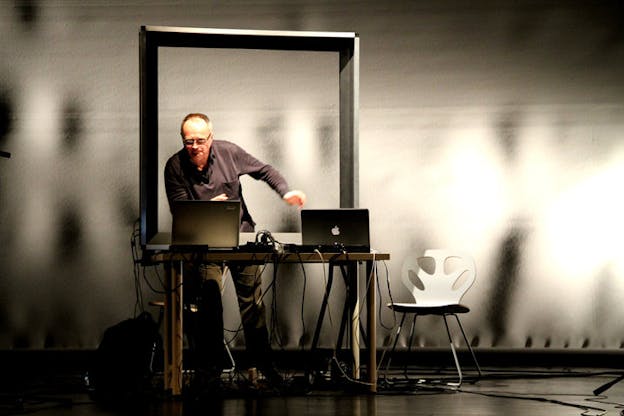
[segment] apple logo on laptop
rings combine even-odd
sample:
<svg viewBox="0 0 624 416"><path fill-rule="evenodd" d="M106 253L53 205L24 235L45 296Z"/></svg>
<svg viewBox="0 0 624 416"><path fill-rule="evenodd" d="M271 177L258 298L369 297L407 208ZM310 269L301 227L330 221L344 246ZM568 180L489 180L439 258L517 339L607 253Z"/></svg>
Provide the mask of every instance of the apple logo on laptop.
<svg viewBox="0 0 624 416"><path fill-rule="evenodd" d="M331 234L335 236L336 236L340 235L340 229L338 225L336 225L331 228Z"/></svg>

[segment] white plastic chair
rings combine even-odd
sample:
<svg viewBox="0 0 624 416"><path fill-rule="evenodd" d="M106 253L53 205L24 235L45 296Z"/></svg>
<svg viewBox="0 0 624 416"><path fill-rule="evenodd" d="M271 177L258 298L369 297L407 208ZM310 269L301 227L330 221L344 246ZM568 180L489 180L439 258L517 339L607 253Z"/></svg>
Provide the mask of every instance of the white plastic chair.
<svg viewBox="0 0 624 416"><path fill-rule="evenodd" d="M454 316L468 348L471 354L479 376L481 376L481 371L475 355L462 326L458 314L469 313L469 308L460 303L461 299L474 282L476 278L476 269L474 261L470 256L456 254L447 250L437 249L429 249L420 257L409 256L402 265L401 276L402 283L408 288L414 299L415 303L390 303L386 306L402 315L393 343L386 367L386 374L390 364L392 354L395 350L404 321L407 314L413 314L413 318L408 347L408 354L411 349L417 315L437 315L443 318L458 374L458 383L447 383L458 387L462 384L463 376L447 319L448 316ZM433 260L434 271L430 274L422 268L419 262L428 257ZM445 266L452 258L455 268L447 274ZM382 356L380 362L384 361Z"/></svg>

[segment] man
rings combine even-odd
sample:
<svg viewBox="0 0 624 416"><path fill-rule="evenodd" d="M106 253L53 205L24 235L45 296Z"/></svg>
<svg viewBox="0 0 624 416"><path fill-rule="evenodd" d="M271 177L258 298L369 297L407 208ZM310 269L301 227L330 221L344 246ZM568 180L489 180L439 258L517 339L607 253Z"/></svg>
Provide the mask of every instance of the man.
<svg viewBox="0 0 624 416"><path fill-rule="evenodd" d="M256 179L264 181L290 205L302 207L307 199L302 191L290 190L284 177L273 167L260 161L232 142L213 139L212 123L205 114L191 113L184 118L181 125L183 148L168 159L165 168L165 187L169 203L176 200L241 200L240 231L253 233L255 224L244 201L239 177L246 174ZM222 370L223 334L223 322L220 290L222 283L223 266L219 264L193 264L192 274L199 278L198 286L199 296L198 327L193 336L195 349L198 354L197 363L198 372L209 378L218 377ZM261 281L258 266L231 262L229 266L235 286L242 320L250 366L257 367L271 383L282 380L272 366L270 342L266 325L265 308L261 298Z"/></svg>

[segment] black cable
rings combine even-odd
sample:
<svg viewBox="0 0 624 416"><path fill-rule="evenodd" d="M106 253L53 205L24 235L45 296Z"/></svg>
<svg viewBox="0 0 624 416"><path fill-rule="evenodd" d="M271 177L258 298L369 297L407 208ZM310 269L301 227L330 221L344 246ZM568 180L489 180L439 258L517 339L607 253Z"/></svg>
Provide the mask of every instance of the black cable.
<svg viewBox="0 0 624 416"><path fill-rule="evenodd" d="M165 283L158 272L158 265L152 266L157 279L162 289L158 289L153 286L148 277L147 272L147 267L143 266L143 274L142 272L143 279L148 287L149 287L151 291L157 294L167 294L171 292L165 289Z"/></svg>
<svg viewBox="0 0 624 416"><path fill-rule="evenodd" d="M382 315L381 316L382 301L381 290L379 287L380 297L380 311L379 320L382 327L387 330L393 330L396 325L397 319L395 310L391 308L394 323L392 327L388 327L383 324ZM386 274L386 283L390 304L393 304L394 302L390 286L389 273L387 265L385 261L382 261L385 269ZM379 281L377 281L377 282L379 286Z"/></svg>
<svg viewBox="0 0 624 416"><path fill-rule="evenodd" d="M603 415L607 413L606 409L585 405L576 404L555 399L551 399L544 397L535 397L523 395L525 393L509 394L505 394L493 392L473 391L461 389L458 389L460 392L488 397L535 401L545 403L549 403L579 409L583 411L582 415L588 415L588 412L593 411L600 412L599 415Z"/></svg>
<svg viewBox="0 0 624 416"><path fill-rule="evenodd" d="M616 409L622 409L624 408L624 404L617 402L611 402L603 400L599 400L598 398L587 398L589 399L584 399L587 401L600 404L603 405L608 405L612 406ZM600 396L603 399L605 399L609 396L605 396L604 395ZM624 414L624 410L623 410L619 412L621 413L619 414Z"/></svg>
<svg viewBox="0 0 624 416"><path fill-rule="evenodd" d="M413 380L403 380L403 385L417 389L415 390L409 390L405 389L388 391L380 391L377 393L381 395L388 394L398 394L405 395L424 391L435 392L439 394L452 393L462 393L478 395L488 397L534 401L576 408L582 410L581 415L589 416L588 412L598 412L599 416L607 413L606 409L548 398L543 395L538 396L530 393L501 392L469 390L455 387L449 387L442 385L429 385ZM585 394L559 394L555 393L550 395L569 396L585 396ZM593 399L585 399L585 400L603 404L610 404L619 405L619 403L605 403L597 401Z"/></svg>
<svg viewBox="0 0 624 416"><path fill-rule="evenodd" d="M140 282L140 273L137 267L139 267L138 256L138 250L137 239L138 233L139 219L137 219L134 224L130 242L131 246L131 251L133 263L133 272L134 280L135 294L134 317L141 313L145 310L143 301L142 290Z"/></svg>
<svg viewBox="0 0 624 416"><path fill-rule="evenodd" d="M624 380L624 374L623 374L618 377L609 382L608 382L597 388L593 391L593 394L597 396L599 395L621 381Z"/></svg>
<svg viewBox="0 0 624 416"><path fill-rule="evenodd" d="M279 329L277 315L278 314L277 299L278 295L277 290L277 286L276 282L277 278L278 266L277 262L274 262L273 267L273 278L271 284L272 288L271 311L271 340L275 340L276 344L281 348L283 348L283 343L281 334Z"/></svg>
<svg viewBox="0 0 624 416"><path fill-rule="evenodd" d="M171 293L182 287L183 283L181 283L175 287L168 290L165 287L165 282L158 272L159 268L159 264L147 265L144 264L143 254L140 250L140 246L139 242L140 236L140 227L139 229L140 220L137 219L134 224L131 239L131 249L133 264L133 274L135 282L135 305L134 310L135 316L145 311L145 307L141 282L142 279L152 292L158 294L166 294ZM162 289L158 289L151 283L147 273L148 267L152 268Z"/></svg>
<svg viewBox="0 0 624 416"><path fill-rule="evenodd" d="M303 278L303 282L302 297L300 313L301 318L302 330L302 338L306 335L305 317L304 310L305 300L305 296L307 284L307 276L304 263L299 252L297 252L297 256L299 263L301 267ZM303 348L303 343L304 342L300 341L300 348Z"/></svg>

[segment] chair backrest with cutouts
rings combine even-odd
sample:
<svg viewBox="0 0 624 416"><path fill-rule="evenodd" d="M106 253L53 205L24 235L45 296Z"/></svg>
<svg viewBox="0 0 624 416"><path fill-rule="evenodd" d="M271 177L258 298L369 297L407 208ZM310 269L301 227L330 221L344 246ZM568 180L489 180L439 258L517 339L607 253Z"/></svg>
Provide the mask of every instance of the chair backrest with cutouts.
<svg viewBox="0 0 624 416"><path fill-rule="evenodd" d="M471 256L442 249L430 249L425 251L424 256L408 256L403 264L401 274L402 283L409 289L417 305L426 306L439 306L453 304L458 304L465 293L472 285L476 278L476 266ZM428 272L423 267L424 258L432 262L432 271Z"/></svg>

